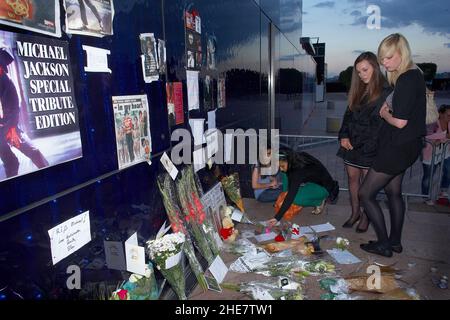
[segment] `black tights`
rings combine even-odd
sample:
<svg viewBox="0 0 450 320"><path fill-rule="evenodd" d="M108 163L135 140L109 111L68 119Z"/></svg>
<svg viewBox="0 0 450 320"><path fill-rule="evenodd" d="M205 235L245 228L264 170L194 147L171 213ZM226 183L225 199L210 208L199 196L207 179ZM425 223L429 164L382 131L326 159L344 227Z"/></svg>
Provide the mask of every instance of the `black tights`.
<svg viewBox="0 0 450 320"><path fill-rule="evenodd" d="M404 173L394 176L383 173L370 169L364 180L359 192L359 197L367 215L372 223L378 238L379 243L385 245L399 245L401 242L401 235L403 226L405 209L401 190ZM379 204L376 200L376 196L383 188L388 198L388 203L391 221L391 231L389 237L388 235L383 213Z"/></svg>

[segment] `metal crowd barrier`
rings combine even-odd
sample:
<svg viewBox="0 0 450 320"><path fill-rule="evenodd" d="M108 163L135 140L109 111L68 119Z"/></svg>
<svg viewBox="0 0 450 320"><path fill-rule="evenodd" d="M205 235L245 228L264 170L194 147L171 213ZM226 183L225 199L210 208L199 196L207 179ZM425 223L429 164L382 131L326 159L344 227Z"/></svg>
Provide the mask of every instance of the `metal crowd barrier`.
<svg viewBox="0 0 450 320"><path fill-rule="evenodd" d="M280 141L280 146L288 146L294 150L299 151L305 151L316 157L326 166L330 173L339 183L341 191L348 191L348 182L344 164L342 159L336 156L339 146L339 141L337 137L333 136L318 136L296 135L279 135ZM428 194L422 194L421 187L421 183L423 174L422 161L422 156L406 172L403 182L403 196L407 205L409 197L417 197L436 201L439 195L441 183L444 171L444 163L450 141L436 145L425 139L425 143L432 145L432 151L431 168ZM440 147L444 148L442 152L439 152Z"/></svg>

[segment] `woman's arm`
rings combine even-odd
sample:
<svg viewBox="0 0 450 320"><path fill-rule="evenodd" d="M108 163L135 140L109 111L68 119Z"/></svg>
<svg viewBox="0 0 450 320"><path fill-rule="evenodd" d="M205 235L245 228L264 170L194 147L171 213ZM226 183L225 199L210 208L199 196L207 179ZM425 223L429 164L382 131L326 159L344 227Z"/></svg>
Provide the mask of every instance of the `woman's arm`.
<svg viewBox="0 0 450 320"><path fill-rule="evenodd" d="M341 126L338 136L339 140L347 138L348 140L349 136L349 124L351 121L352 115L352 111L347 107Z"/></svg>
<svg viewBox="0 0 450 320"><path fill-rule="evenodd" d="M275 181L271 181L270 183L259 183L258 181L260 177L260 172L258 168L254 168L252 175L252 188L256 190L257 189L266 189L270 188L275 187L279 184Z"/></svg>
<svg viewBox="0 0 450 320"><path fill-rule="evenodd" d="M287 194L279 211L275 216L275 219L279 221L281 220L286 212L292 204L293 203L302 182L302 178L298 171L293 174L292 174L288 177L289 181L288 191Z"/></svg>
<svg viewBox="0 0 450 320"><path fill-rule="evenodd" d="M402 129L408 124L408 120L400 119L396 118L392 115L391 110L388 106L386 102L380 110L380 117L382 118L391 125L400 129Z"/></svg>

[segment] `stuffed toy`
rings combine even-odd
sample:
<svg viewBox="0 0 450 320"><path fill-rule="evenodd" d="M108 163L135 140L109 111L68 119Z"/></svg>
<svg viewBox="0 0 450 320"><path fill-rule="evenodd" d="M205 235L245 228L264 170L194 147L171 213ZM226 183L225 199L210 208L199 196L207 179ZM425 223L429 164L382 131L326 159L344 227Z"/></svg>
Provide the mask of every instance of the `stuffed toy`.
<svg viewBox="0 0 450 320"><path fill-rule="evenodd" d="M220 235L224 241L229 242L234 242L238 234L238 230L234 229L234 224L230 216L225 216L222 221L222 227L220 231Z"/></svg>

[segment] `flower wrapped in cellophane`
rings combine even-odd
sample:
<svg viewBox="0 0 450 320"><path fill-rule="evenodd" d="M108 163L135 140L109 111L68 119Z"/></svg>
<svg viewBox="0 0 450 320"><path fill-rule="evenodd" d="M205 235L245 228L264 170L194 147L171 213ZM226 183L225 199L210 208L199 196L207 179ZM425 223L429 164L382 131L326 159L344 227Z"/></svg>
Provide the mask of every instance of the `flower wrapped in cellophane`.
<svg viewBox="0 0 450 320"><path fill-rule="evenodd" d="M255 300L304 300L303 290L300 284L286 277L280 277L264 281L253 281L245 283L236 284L222 283L221 286L223 289L227 289L245 293Z"/></svg>
<svg viewBox="0 0 450 320"><path fill-rule="evenodd" d="M174 182L168 173L159 175L157 181L167 215L171 224L171 228L174 233L181 232L185 235L186 239L184 247L184 252L187 257L192 270L200 286L203 290L207 290L207 285L203 269L196 256L195 253L191 238L187 230L186 223L184 219L184 215L178 203L178 198Z"/></svg>
<svg viewBox="0 0 450 320"><path fill-rule="evenodd" d="M153 266L150 262L146 268L145 275L132 274L129 278L118 290L114 291L112 295L111 300L158 300L160 293L158 285L154 273Z"/></svg>
<svg viewBox="0 0 450 320"><path fill-rule="evenodd" d="M187 299L185 291L185 278L184 265L182 260L183 254L183 247L185 243L185 235L181 232L168 234L154 240L147 241L147 251L152 261L156 264L157 268L162 274L171 286L178 296L180 300L185 300Z"/></svg>
<svg viewBox="0 0 450 320"><path fill-rule="evenodd" d="M193 171L192 167L186 167L181 172L181 176L176 184L181 207L183 211L186 224L197 248L201 254L207 261L210 265L213 262L215 257L218 252L214 239L212 239L208 233L208 229L205 223L206 215L198 195Z"/></svg>
<svg viewBox="0 0 450 320"><path fill-rule="evenodd" d="M223 177L221 180L222 185L225 192L229 199L238 207L241 212L245 212L244 208L240 190L239 177L238 173L233 173L233 174Z"/></svg>

